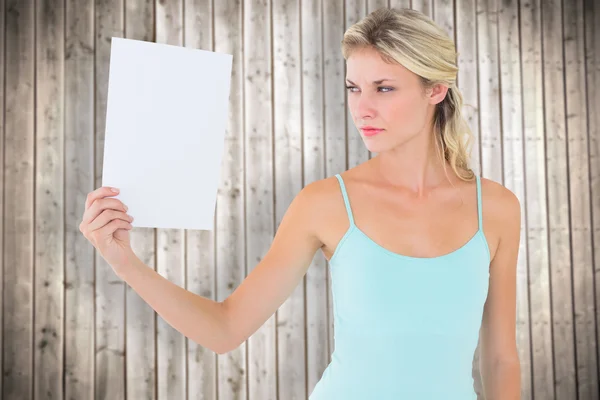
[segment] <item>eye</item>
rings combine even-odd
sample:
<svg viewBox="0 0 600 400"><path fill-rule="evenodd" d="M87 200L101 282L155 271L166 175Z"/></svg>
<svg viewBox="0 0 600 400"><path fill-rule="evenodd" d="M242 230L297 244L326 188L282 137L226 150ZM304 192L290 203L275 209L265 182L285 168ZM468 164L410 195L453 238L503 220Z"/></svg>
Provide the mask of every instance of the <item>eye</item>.
<svg viewBox="0 0 600 400"><path fill-rule="evenodd" d="M380 89L382 89L381 92L384 93L390 92L394 90L394 88L390 87L380 87L382 86L378 87L378 91ZM356 92L351 89L358 89L354 86L352 86L346 85L346 89L351 92ZM386 90L383 90L384 89Z"/></svg>

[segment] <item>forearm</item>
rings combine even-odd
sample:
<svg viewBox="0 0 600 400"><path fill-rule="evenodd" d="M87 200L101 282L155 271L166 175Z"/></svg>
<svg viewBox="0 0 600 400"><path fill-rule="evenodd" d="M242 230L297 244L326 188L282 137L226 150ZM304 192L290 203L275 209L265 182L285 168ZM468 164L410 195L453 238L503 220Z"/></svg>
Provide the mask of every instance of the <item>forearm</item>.
<svg viewBox="0 0 600 400"><path fill-rule="evenodd" d="M193 293L171 282L142 262L139 258L132 256L129 263L116 269L118 276L122 279L153 309L168 323L185 336L197 343L217 353L222 353L228 351L229 337L224 310L221 303Z"/></svg>
<svg viewBox="0 0 600 400"><path fill-rule="evenodd" d="M485 400L520 400L520 366L518 362L500 362L489 365L481 364L481 373Z"/></svg>

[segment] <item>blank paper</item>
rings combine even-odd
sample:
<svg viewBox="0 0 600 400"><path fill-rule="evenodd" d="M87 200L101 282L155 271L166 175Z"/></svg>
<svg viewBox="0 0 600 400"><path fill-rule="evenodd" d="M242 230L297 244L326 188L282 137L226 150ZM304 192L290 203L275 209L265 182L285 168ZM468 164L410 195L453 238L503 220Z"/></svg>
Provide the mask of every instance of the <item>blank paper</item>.
<svg viewBox="0 0 600 400"><path fill-rule="evenodd" d="M102 186L118 187L121 191L116 197L129 207L127 213L134 217L133 227L142 227L212 230L228 114L232 63L232 55L228 54L156 43L113 37L111 45L102 182Z"/></svg>

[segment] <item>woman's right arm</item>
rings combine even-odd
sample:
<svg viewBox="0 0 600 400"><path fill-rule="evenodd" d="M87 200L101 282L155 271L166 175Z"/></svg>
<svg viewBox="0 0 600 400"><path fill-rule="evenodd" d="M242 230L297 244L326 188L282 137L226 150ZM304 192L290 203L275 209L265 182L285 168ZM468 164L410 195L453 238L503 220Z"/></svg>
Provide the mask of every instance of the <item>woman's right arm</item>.
<svg viewBox="0 0 600 400"><path fill-rule="evenodd" d="M316 252L322 245L316 234L318 219L316 196L322 196L322 182L314 182L304 187L289 206L278 228L273 241L266 255L233 292L230 296L220 303L191 292L171 282L146 265L130 251L123 265L113 266L117 275L121 278L168 323L181 333L195 342L221 355L238 347L273 315L289 296L304 276Z"/></svg>

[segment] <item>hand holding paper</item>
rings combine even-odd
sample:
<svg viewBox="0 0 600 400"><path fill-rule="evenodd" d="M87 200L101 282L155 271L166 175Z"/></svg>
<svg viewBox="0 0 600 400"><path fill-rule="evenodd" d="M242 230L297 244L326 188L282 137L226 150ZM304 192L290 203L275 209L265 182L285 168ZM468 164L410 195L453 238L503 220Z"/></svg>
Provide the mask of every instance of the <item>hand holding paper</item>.
<svg viewBox="0 0 600 400"><path fill-rule="evenodd" d="M83 234L94 246L105 260L116 270L123 268L130 262L133 257L133 253L130 242L129 236L129 232L132 228L131 222L134 220L130 215L126 214L127 206L117 199L109 197L117 194L108 187L101 187L89 193L86 199L85 210L79 229Z"/></svg>

